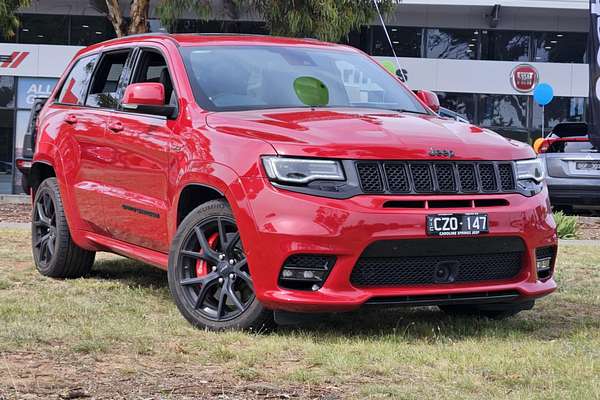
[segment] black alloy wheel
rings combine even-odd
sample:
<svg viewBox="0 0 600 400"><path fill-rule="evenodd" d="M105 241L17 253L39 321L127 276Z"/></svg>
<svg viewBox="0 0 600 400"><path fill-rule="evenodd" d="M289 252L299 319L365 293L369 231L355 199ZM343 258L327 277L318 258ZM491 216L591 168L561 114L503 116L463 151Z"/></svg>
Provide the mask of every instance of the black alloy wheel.
<svg viewBox="0 0 600 400"><path fill-rule="evenodd" d="M179 285L183 287L189 301L194 304L194 309L203 314L206 318L216 321L225 321L230 320L238 316L246 310L254 298L254 291L248 268L247 260L241 245L240 236L234 221L231 218L216 216L194 227L187 237L183 249L179 255L179 262L183 267ZM199 265L207 266L205 275L200 273ZM211 246L207 238L216 238Z"/></svg>
<svg viewBox="0 0 600 400"><path fill-rule="evenodd" d="M266 329L273 314L264 308L256 298L253 282L239 231L228 204L222 200L213 200L199 207L187 216L181 224L174 239L169 262L169 283L172 294L181 312L193 325L213 329L252 329L257 330Z"/></svg>
<svg viewBox="0 0 600 400"><path fill-rule="evenodd" d="M41 274L55 278L78 278L87 275L93 266L96 252L80 248L72 239L64 210L58 183L55 177L44 180L36 190L32 210L32 248L33 256L36 267Z"/></svg>
<svg viewBox="0 0 600 400"><path fill-rule="evenodd" d="M56 253L56 241L57 231L55 206L49 192L42 192L37 200L33 212L33 229L32 233L33 239L33 252L41 268L47 267Z"/></svg>

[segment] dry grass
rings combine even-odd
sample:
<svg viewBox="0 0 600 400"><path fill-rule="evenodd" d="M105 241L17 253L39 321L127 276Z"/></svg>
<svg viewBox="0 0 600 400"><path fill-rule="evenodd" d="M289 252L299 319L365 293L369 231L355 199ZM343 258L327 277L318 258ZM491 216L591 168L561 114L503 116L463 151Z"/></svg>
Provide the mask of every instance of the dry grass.
<svg viewBox="0 0 600 400"><path fill-rule="evenodd" d="M538 303L536 308L508 321L450 318L434 309L372 311L330 316L310 326L282 329L275 333L262 335L235 332L213 333L192 329L179 314L170 299L164 272L110 255L100 255L92 278L62 281L42 277L33 269L27 231L0 231L0 330L0 398L52 398L88 395L97 398L218 398L227 399L268 398L301 398L496 399L592 399L600 397L600 249L582 246L564 246L560 253L558 278L560 291Z"/></svg>

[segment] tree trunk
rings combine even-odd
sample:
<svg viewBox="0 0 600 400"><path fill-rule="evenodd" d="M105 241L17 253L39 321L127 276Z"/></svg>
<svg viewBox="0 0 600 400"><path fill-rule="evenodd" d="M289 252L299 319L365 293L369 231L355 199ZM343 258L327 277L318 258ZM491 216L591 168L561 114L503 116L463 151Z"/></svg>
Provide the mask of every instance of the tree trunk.
<svg viewBox="0 0 600 400"><path fill-rule="evenodd" d="M114 28L117 37L122 37L126 35L125 23L123 18L123 14L119 6L119 0L106 0L108 10L109 18Z"/></svg>
<svg viewBox="0 0 600 400"><path fill-rule="evenodd" d="M144 33L148 32L148 24L149 6L150 0L131 0L130 5L130 14L131 20L128 31L129 34L133 34Z"/></svg>

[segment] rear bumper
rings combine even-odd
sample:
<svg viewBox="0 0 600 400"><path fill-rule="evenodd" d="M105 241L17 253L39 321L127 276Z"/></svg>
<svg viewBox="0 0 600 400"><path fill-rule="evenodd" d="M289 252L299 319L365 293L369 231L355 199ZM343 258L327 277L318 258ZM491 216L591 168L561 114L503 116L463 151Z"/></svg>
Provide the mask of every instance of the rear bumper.
<svg viewBox="0 0 600 400"><path fill-rule="evenodd" d="M275 189L265 180L258 178L242 178L244 189L248 193L246 211L239 219L242 236L249 242L262 244L258 246L249 246L248 257L258 299L270 309L297 312L329 312L354 310L364 305L375 305L393 302L405 305L447 304L451 301L467 303L470 295L474 303L504 293L513 292L514 296L496 299L501 302L523 302L549 294L557 288L553 278L542 281L538 280L535 268L535 249L539 247L556 246L557 240L554 221L550 213L546 191L530 198L517 194L489 195L476 195L477 199L506 199L510 205L491 207L440 209L397 209L383 208L383 201L394 200L394 196L358 196L345 200L326 199ZM430 239L426 234L426 215L436 213L460 213L480 212L489 214L490 233L485 237L516 237L523 241L524 247L521 270L517 276L506 280L418 285L356 287L351 282L351 274L363 251L372 243L383 240ZM322 288L315 291L292 290L280 287L278 281L282 265L292 254L320 254L336 256L336 262ZM425 196L430 200L468 200L475 196ZM403 200L423 200L423 196L397 196Z"/></svg>
<svg viewBox="0 0 600 400"><path fill-rule="evenodd" d="M556 184L548 185L550 200L552 205L584 206L600 206L600 180L593 185L576 185Z"/></svg>

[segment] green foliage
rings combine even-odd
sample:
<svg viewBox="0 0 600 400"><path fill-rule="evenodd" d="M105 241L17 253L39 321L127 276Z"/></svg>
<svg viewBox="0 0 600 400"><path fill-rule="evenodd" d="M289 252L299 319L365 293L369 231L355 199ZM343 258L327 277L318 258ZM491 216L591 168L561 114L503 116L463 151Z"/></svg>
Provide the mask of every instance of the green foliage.
<svg viewBox="0 0 600 400"><path fill-rule="evenodd" d="M579 228L578 220L576 216L571 216L567 215L560 211L554 213L554 218L557 225L557 231L559 239L573 239L577 237L577 233Z"/></svg>
<svg viewBox="0 0 600 400"><path fill-rule="evenodd" d="M177 20L191 11L199 18L205 20L209 17L212 9L210 0L161 0L156 8L156 12L160 19L162 24L170 30L173 30L176 24Z"/></svg>
<svg viewBox="0 0 600 400"><path fill-rule="evenodd" d="M377 15L373 0L224 0L224 7L227 17L235 18L240 10L257 10L265 20L268 27L273 35L300 37L311 37L328 41L337 41L348 35L350 31L370 22ZM161 0L157 8L157 13L164 25L172 30L177 19L193 11L200 19L207 19L211 11L211 4L209 0ZM399 0L377 0L382 13L387 14Z"/></svg>
<svg viewBox="0 0 600 400"><path fill-rule="evenodd" d="M233 0L238 3L257 8L265 20L272 34L281 36L312 37L327 41L337 41L347 36L350 31L370 22L377 14L372 0L239 0ZM381 11L385 14L390 12L397 0L377 0Z"/></svg>
<svg viewBox="0 0 600 400"><path fill-rule="evenodd" d="M0 0L0 31L4 37L9 38L14 36L19 26L19 20L15 14L18 9L24 7L28 7L30 4L30 0Z"/></svg>

